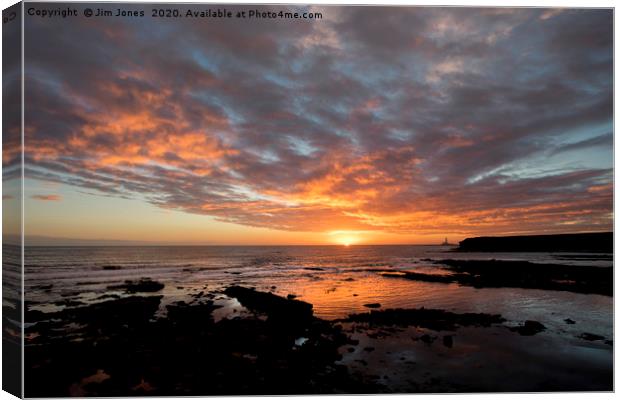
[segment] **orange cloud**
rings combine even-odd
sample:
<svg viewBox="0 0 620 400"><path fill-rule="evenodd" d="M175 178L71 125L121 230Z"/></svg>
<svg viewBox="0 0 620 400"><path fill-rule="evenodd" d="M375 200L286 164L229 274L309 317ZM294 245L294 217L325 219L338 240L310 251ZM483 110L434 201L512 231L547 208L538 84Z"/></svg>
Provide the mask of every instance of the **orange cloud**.
<svg viewBox="0 0 620 400"><path fill-rule="evenodd" d="M36 200L45 201L59 201L63 198L59 195L32 195L31 198Z"/></svg>

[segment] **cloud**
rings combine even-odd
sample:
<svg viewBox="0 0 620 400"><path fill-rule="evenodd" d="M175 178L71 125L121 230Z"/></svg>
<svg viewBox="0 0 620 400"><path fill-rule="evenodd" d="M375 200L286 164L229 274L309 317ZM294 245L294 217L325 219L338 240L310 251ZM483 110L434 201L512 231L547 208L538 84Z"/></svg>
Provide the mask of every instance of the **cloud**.
<svg viewBox="0 0 620 400"><path fill-rule="evenodd" d="M59 201L63 198L59 195L32 195L31 198L35 200L46 201Z"/></svg>
<svg viewBox="0 0 620 400"><path fill-rule="evenodd" d="M556 154L569 151L582 150L592 148L600 147L610 149L613 145L613 133L610 132L605 134L593 137L579 141L566 144L557 147L553 152L553 154Z"/></svg>
<svg viewBox="0 0 620 400"><path fill-rule="evenodd" d="M609 136L596 136L602 127L612 126L612 14L610 10L568 10L368 7L312 7L326 17L314 21L248 20L241 24L224 21L168 21L164 23L84 20L72 25L53 20L26 20L26 94L29 110L26 126L26 176L93 190L106 195L142 199L163 208L213 216L221 221L286 230L382 230L401 233L461 232L467 234L610 229L612 221L612 166L584 156L575 165L549 160L544 157L586 147L605 155L611 151ZM569 135L575 131L585 132L577 141Z"/></svg>

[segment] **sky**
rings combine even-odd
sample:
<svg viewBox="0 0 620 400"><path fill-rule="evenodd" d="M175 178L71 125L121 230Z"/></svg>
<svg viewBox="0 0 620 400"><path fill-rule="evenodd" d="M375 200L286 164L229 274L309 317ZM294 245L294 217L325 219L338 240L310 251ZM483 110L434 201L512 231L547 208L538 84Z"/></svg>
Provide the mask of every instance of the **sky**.
<svg viewBox="0 0 620 400"><path fill-rule="evenodd" d="M251 9L321 12L321 19L303 20L149 18L149 6L133 5L132 9L147 9L146 18L78 18L71 20L25 17L26 124L25 129L25 228L33 243L37 240L134 241L199 244L370 244L455 242L469 236L612 231L613 155L612 10L590 9L344 7L258 6ZM233 13L249 7L227 6ZM184 15L188 6L176 5Z"/></svg>

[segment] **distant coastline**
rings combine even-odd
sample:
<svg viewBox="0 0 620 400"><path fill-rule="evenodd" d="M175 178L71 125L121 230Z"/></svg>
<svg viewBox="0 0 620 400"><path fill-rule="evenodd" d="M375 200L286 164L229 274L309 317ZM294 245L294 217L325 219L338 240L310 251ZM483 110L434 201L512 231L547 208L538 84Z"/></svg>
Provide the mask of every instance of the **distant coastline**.
<svg viewBox="0 0 620 400"><path fill-rule="evenodd" d="M613 232L598 232L594 233L560 234L548 235L509 236L501 237L477 237L465 239L459 243L458 251L471 252L568 252L591 253L613 253Z"/></svg>

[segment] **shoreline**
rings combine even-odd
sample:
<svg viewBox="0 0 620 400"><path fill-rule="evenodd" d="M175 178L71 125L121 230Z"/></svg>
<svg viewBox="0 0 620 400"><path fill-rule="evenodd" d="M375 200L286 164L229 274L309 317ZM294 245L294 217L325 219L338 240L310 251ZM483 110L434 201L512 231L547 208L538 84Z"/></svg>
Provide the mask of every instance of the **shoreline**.
<svg viewBox="0 0 620 400"><path fill-rule="evenodd" d="M477 288L518 288L566 291L585 294L598 294L613 297L613 267L605 267L534 263L526 261L491 260L469 260L447 259L445 260L429 260L437 265L443 265L447 274L428 274L408 271L376 270L381 276L392 278L397 278L440 283L457 283L464 286L471 286Z"/></svg>

